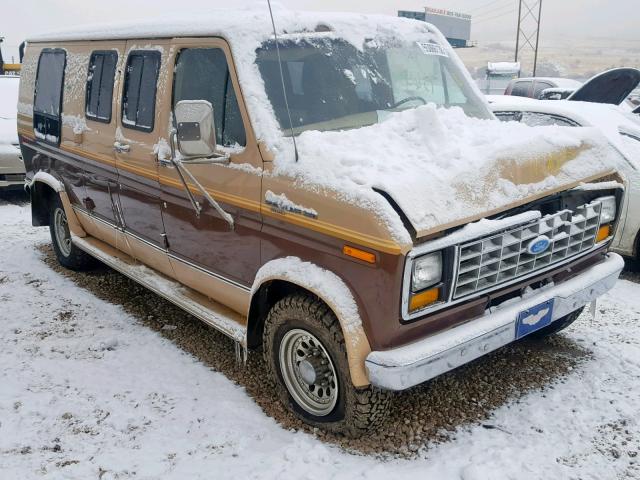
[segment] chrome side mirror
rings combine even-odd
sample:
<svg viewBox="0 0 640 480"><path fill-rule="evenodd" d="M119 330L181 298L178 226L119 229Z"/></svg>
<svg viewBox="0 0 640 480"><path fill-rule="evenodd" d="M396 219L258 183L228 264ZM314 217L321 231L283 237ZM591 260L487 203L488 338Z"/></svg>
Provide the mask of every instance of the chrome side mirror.
<svg viewBox="0 0 640 480"><path fill-rule="evenodd" d="M216 155L216 142L214 112L213 107L210 102L203 100L182 100L177 103L174 110L176 125L176 137L178 149L181 155L186 158L203 157L210 157Z"/></svg>

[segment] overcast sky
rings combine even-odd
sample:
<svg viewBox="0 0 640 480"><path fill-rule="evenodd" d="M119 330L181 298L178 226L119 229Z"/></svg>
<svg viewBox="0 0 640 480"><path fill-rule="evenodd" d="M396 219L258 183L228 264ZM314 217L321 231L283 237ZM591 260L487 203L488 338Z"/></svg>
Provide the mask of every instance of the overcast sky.
<svg viewBox="0 0 640 480"><path fill-rule="evenodd" d="M183 14L190 9L200 11L209 8L217 8L254 2L265 4L265 0L53 0L11 0L5 2L0 13L0 36L6 36L3 51L7 61L13 55L17 56L17 46L25 37L38 32L56 30L80 24L134 19L179 12ZM558 37L582 39L587 38L601 38L605 47L607 38L621 38L638 41L640 49L640 0L543 0L543 24L541 42L550 41ZM291 0L279 0L280 4L296 9L332 11L349 11L395 15L398 9L411 10L420 10L426 5L460 11L473 15L472 38L479 41L510 40L515 38L518 0ZM525 0L532 4L537 0Z"/></svg>

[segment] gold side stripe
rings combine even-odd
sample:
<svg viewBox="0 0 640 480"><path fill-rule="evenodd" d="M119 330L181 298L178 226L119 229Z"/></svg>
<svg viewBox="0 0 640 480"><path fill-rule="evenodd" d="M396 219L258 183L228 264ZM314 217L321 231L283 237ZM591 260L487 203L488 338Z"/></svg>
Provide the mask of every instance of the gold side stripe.
<svg viewBox="0 0 640 480"><path fill-rule="evenodd" d="M175 187L181 189L183 188L183 184L179 181L171 177L159 175L156 171L142 167L120 163L118 163L116 168L138 175L142 176L148 179L158 181L163 185ZM260 202L249 200L239 196L211 189L206 189L209 194L226 203L256 212L260 212ZM86 156L100 162L108 163L116 167L116 163L111 159L104 155L88 153L83 150L68 146L64 146L60 148L82 156ZM196 194L200 193L199 189L194 185L189 183L189 187L192 193Z"/></svg>
<svg viewBox="0 0 640 480"><path fill-rule="evenodd" d="M63 146L59 146L61 150L70 152L83 157L87 157L100 163L105 163L115 168L116 166L116 160L105 155L97 154L73 147L66 145Z"/></svg>
<svg viewBox="0 0 640 480"><path fill-rule="evenodd" d="M28 129L20 128L18 128L18 134L26 137L30 139L35 140L35 136L32 130Z"/></svg>
<svg viewBox="0 0 640 480"><path fill-rule="evenodd" d="M288 223L292 223L309 229L348 241L352 242L358 245L365 246L383 252L391 254L398 255L402 253L401 246L397 243L338 226L315 219L310 219L296 214L273 212L268 204L262 204L262 214L270 217L279 219Z"/></svg>
<svg viewBox="0 0 640 480"><path fill-rule="evenodd" d="M310 219L300 215L286 212L278 213L272 211L269 205L228 193L210 189L206 191L213 197L225 203L274 218L324 234L393 255L398 255L403 253L401 246L395 242L342 227L316 219ZM165 176L159 176L156 171L130 165L118 163L117 168L157 181L164 185L180 189L184 187L181 182L173 178ZM61 146L59 149L82 156L86 156L95 160L115 166L115 162L104 155L94 154L70 146ZM189 182L188 186L192 193L199 194L199 189Z"/></svg>

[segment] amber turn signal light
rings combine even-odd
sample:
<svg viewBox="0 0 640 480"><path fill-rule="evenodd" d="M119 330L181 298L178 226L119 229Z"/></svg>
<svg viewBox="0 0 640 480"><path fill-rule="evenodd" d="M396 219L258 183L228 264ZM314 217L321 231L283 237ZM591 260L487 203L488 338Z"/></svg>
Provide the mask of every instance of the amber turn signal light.
<svg viewBox="0 0 640 480"><path fill-rule="evenodd" d="M410 311L414 311L418 310L436 302L440 297L440 288L434 288L418 294L413 294L410 299Z"/></svg>
<svg viewBox="0 0 640 480"><path fill-rule="evenodd" d="M609 225L603 225L605 226L601 226L598 232L596 239L596 243L599 243L607 239L611 234L611 226Z"/></svg>
<svg viewBox="0 0 640 480"><path fill-rule="evenodd" d="M373 264L376 262L376 258L375 254L362 250L352 247L345 245L343 248L343 253L348 256Z"/></svg>

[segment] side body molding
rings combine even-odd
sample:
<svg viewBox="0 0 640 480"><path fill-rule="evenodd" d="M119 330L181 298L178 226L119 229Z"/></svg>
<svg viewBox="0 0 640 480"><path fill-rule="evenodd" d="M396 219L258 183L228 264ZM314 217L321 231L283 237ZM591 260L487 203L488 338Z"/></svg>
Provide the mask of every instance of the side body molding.
<svg viewBox="0 0 640 480"><path fill-rule="evenodd" d="M263 265L257 273L251 292L252 297L265 283L275 280L282 280L299 286L311 292L320 298L332 309L339 321L343 332L352 382L357 387L364 387L370 384L365 365L366 356L372 351L362 324L357 304L349 288L342 279L332 272L312 263L304 261L297 257L286 257L273 260Z"/></svg>

